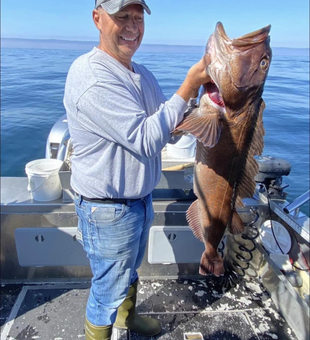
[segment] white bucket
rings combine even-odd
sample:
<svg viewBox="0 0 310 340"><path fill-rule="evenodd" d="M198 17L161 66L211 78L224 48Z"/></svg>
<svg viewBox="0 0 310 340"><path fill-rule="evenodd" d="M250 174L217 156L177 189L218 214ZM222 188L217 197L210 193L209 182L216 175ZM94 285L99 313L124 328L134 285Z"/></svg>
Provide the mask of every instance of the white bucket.
<svg viewBox="0 0 310 340"><path fill-rule="evenodd" d="M181 159L187 158L191 158L195 156L196 148L196 139L193 135L189 134L182 136L180 140L177 143L173 144L167 144L167 156L174 158L183 158Z"/></svg>
<svg viewBox="0 0 310 340"><path fill-rule="evenodd" d="M28 190L31 194L34 200L41 201L49 201L54 200L58 198L62 195L62 189L58 172L63 162L63 161L55 159L39 159L30 162L26 164L25 171L28 176Z"/></svg>

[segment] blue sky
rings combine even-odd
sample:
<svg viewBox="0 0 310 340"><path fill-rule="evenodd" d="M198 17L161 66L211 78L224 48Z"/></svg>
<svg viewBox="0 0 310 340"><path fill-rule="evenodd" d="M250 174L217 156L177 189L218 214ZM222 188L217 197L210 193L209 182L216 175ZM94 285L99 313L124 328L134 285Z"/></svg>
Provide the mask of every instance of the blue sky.
<svg viewBox="0 0 310 340"><path fill-rule="evenodd" d="M276 47L309 47L309 0L215 0L194 0L190 1L178 0L145 0L153 12L151 16L146 15L146 30L143 42L153 44L194 45L203 46L213 31L217 21L221 21L224 25L226 32L231 39L253 31L265 26L271 23L271 46ZM94 4L94 0L66 0L40 1L36 0L15 2L11 0L1 0L1 37L10 38L82 40L89 40L94 41L98 40L98 33L92 21L92 11Z"/></svg>

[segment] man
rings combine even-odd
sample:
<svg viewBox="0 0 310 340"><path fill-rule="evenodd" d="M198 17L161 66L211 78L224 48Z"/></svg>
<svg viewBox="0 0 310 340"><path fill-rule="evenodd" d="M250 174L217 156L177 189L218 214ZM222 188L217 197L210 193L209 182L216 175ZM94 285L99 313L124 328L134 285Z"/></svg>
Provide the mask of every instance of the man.
<svg viewBox="0 0 310 340"><path fill-rule="evenodd" d="M144 34L144 12L151 13L144 0L97 0L93 14L93 20L100 33L100 41L99 46L76 60L69 70L65 90L64 100L73 147L71 184L76 194L75 202L78 219L78 235L90 261L93 277L86 312L85 333L87 339L110 339L113 325L131 330L146 336L154 336L162 330L158 320L139 316L135 311L135 307L138 278L137 270L142 261L150 227L154 216L151 193L159 181L161 174L161 151L171 137L171 132L182 119L191 98L195 98L198 94L199 87L208 80L204 59L192 67L183 83L171 99L167 101L152 73L142 66L133 62L132 57L140 45Z"/></svg>

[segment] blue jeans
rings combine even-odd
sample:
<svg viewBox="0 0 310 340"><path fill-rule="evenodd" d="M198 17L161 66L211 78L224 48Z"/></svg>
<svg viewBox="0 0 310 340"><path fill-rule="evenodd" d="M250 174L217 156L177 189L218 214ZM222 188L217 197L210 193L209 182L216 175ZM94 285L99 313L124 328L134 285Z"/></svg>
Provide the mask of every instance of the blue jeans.
<svg viewBox="0 0 310 340"><path fill-rule="evenodd" d="M133 201L128 200L126 204L95 203L83 200L78 194L75 199L75 205L78 218L78 232L77 237L87 254L93 275L91 287L86 309L86 315L88 320L93 324L99 326L112 325L115 321L118 308L124 300L128 292L129 286L138 279L138 275L137 271L143 260L150 227L154 217L151 193L145 198Z"/></svg>

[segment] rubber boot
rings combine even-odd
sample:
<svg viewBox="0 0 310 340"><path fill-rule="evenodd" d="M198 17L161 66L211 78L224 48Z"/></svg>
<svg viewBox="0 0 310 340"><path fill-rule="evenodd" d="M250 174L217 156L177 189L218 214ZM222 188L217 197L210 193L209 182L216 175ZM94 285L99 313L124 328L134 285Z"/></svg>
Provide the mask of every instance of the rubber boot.
<svg viewBox="0 0 310 340"><path fill-rule="evenodd" d="M112 331L112 325L106 326L99 326L93 325L86 317L85 326L85 339L88 340L109 340L111 339Z"/></svg>
<svg viewBox="0 0 310 340"><path fill-rule="evenodd" d="M161 326L159 322L155 319L147 317L143 317L139 315L135 312L136 301L138 280L129 287L128 294L124 301L118 309L117 316L114 326L122 328L128 329L138 334L145 336L155 336L161 332Z"/></svg>

